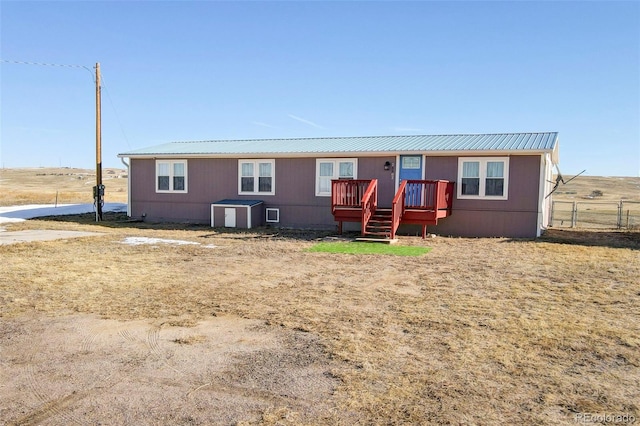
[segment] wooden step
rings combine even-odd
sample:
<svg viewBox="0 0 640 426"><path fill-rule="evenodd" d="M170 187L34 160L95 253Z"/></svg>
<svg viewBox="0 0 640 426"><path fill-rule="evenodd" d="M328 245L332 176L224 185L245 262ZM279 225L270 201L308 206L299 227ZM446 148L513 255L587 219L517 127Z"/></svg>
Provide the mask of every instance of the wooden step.
<svg viewBox="0 0 640 426"><path fill-rule="evenodd" d="M392 223L389 221L369 221L367 226L376 226L391 227Z"/></svg>
<svg viewBox="0 0 640 426"><path fill-rule="evenodd" d="M391 230L391 226L367 226L365 232L368 233L389 233L390 235Z"/></svg>
<svg viewBox="0 0 640 426"><path fill-rule="evenodd" d="M391 229L392 225L391 223L371 223L367 224L366 228L378 228Z"/></svg>
<svg viewBox="0 0 640 426"><path fill-rule="evenodd" d="M367 231L364 235L369 236L379 236L387 238L390 237L390 232L371 232Z"/></svg>
<svg viewBox="0 0 640 426"><path fill-rule="evenodd" d="M363 235L367 237L372 237L377 240L387 240L390 238L392 226L392 213L391 209L377 209L368 222Z"/></svg>
<svg viewBox="0 0 640 426"><path fill-rule="evenodd" d="M368 230L362 235L374 235L389 236L391 235L391 231L389 230Z"/></svg>
<svg viewBox="0 0 640 426"><path fill-rule="evenodd" d="M368 226L391 227L392 225L393 224L389 221L369 221L367 225Z"/></svg>

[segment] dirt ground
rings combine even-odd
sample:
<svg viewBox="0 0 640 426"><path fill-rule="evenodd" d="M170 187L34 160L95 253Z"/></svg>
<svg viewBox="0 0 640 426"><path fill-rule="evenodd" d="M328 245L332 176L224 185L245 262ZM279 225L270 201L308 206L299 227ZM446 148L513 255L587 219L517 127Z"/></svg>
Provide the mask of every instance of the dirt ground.
<svg viewBox="0 0 640 426"><path fill-rule="evenodd" d="M3 424L31 425L40 424L117 424L121 425L168 424L232 424L260 421L265 413L285 407L295 413L289 420L303 422L327 416L332 407L327 403L337 383L329 372L331 362L311 334L266 326L264 322L228 316L214 317L197 323L161 320L119 321L101 319L91 315L74 315L55 318L40 316L3 319L0 334L2 360L0 374L0 418Z"/></svg>
<svg viewBox="0 0 640 426"><path fill-rule="evenodd" d="M157 425L332 424L576 424L577 415L624 415L640 419L640 286L640 233L551 230L536 240L400 237L399 244L432 248L428 254L417 257L353 255L308 252L316 242L336 237L330 234L266 228L246 231L184 225L130 222L122 213L110 214L98 225L90 214L6 224L6 232L37 230L99 232L100 236L0 245L0 424L21 425L115 424Z"/></svg>
<svg viewBox="0 0 640 426"><path fill-rule="evenodd" d="M306 250L329 234L265 228L245 232L197 226L130 222L122 213L108 213L99 225L90 214L3 224L6 232L100 233L96 236L0 245L0 425L134 425L467 424L576 424L581 419L608 416L628 425L640 419L640 232L550 229L542 238L533 240L400 237L400 244L432 248L426 256L406 257L311 253ZM92 174L78 169L0 170L0 205L91 202ZM581 177L560 188L557 196L586 196L597 188L613 199L637 197L638 180L589 181ZM114 172L106 185L112 201L126 201L126 176Z"/></svg>
<svg viewBox="0 0 640 426"><path fill-rule="evenodd" d="M284 422L292 424L317 422L330 417L335 408L329 401L340 381L330 373L335 364L315 336L308 332L269 325L269 321L244 318L212 312L208 315L158 318L139 320L114 320L90 314L54 316L34 312L15 318L0 318L0 425L137 424L246 424ZM0 245L56 241L60 244L79 237L98 237L106 234L56 229L26 229L13 232L1 229ZM196 243L179 240L137 237L122 240L125 245L174 246ZM29 228L36 221L17 226Z"/></svg>

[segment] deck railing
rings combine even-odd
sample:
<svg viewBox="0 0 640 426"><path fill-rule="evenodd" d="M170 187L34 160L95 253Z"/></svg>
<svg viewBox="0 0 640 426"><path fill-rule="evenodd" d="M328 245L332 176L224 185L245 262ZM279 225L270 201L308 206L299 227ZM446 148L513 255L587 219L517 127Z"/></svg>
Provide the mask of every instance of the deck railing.
<svg viewBox="0 0 640 426"><path fill-rule="evenodd" d="M361 200L362 210L361 230L363 235L365 234L367 225L371 217L375 212L377 208L378 199L377 196L377 179L373 179L368 186Z"/></svg>
<svg viewBox="0 0 640 426"><path fill-rule="evenodd" d="M436 182L438 182L437 198L436 210L447 210L449 216L452 212L452 204L454 193L454 182L440 180Z"/></svg>
<svg viewBox="0 0 640 426"><path fill-rule="evenodd" d="M392 225L390 238L394 240L396 232L399 227L401 220L403 214L405 209L406 192L407 180L401 182L400 186L392 202Z"/></svg>
<svg viewBox="0 0 640 426"><path fill-rule="evenodd" d="M453 191L454 183L442 180L406 180L401 182L400 186L394 197L392 204L390 238L394 238L401 223L416 224L423 224L423 238L428 224L436 224L439 218L450 216L452 209ZM348 179L331 180L331 196L332 212L336 221L338 221L338 229L341 234L343 222L361 222L363 236L368 224L378 208L378 183L377 179L358 180Z"/></svg>
<svg viewBox="0 0 640 426"><path fill-rule="evenodd" d="M401 183L392 203L392 221L391 238L394 238L397 230L402 222L406 212L411 209L410 220L417 221L423 225L423 239L426 234L426 224L425 220L435 220L450 215L452 207L453 187L454 183L442 180L433 181L417 180L404 180ZM421 211L420 216L416 216L417 211Z"/></svg>
<svg viewBox="0 0 640 426"><path fill-rule="evenodd" d="M453 192L453 182L442 180L431 181L417 180L406 180L406 185L405 208L410 209L434 210L450 209L451 205L451 199Z"/></svg>
<svg viewBox="0 0 640 426"><path fill-rule="evenodd" d="M360 207L362 199L372 180L340 179L338 180L332 180L332 187L331 191L332 201L332 208L335 212L335 207Z"/></svg>

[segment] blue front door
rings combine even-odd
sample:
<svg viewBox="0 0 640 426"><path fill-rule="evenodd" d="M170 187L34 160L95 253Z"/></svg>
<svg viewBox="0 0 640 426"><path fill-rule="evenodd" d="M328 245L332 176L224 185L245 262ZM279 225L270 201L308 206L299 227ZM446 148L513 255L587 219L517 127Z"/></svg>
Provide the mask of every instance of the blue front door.
<svg viewBox="0 0 640 426"><path fill-rule="evenodd" d="M404 180L423 180L423 156L419 155L404 155L400 157L399 184ZM413 205L415 206L420 205L422 196L421 192L413 190L418 188L408 187L406 192L405 205L409 206Z"/></svg>
<svg viewBox="0 0 640 426"><path fill-rule="evenodd" d="M400 157L399 183L405 180L421 180L423 177L422 169L423 157L419 155L415 156L404 155Z"/></svg>

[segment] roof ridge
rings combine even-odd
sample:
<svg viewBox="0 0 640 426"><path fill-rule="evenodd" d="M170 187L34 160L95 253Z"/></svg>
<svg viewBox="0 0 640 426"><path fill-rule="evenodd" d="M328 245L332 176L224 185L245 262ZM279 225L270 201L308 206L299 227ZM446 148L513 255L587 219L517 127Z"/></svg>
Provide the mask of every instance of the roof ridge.
<svg viewBox="0 0 640 426"><path fill-rule="evenodd" d="M431 134L397 135L379 135L357 136L340 136L318 137L298 137L276 138L259 138L237 139L214 139L206 140L184 141L171 141L166 143L184 144L207 143L242 142L251 142L262 141L266 142L273 141L286 141L317 140L354 139L392 138L425 137L446 137L469 136L487 136L510 135L528 135L551 134L557 134L557 131L547 131L539 132L506 132L484 133L453 133Z"/></svg>
<svg viewBox="0 0 640 426"><path fill-rule="evenodd" d="M169 142L155 146L132 151L133 155L227 155L276 154L280 155L289 154L302 156L323 153L341 154L348 153L382 153L463 151L467 152L476 151L480 152L515 151L519 152L537 150L548 151L557 149L559 132L519 132L517 133L490 133L434 135L363 136L306 138L221 140ZM125 153L118 156L129 156Z"/></svg>
<svg viewBox="0 0 640 426"><path fill-rule="evenodd" d="M338 139L355 138L359 139L374 138L399 137L433 136L431 135L371 135L369 136L343 136L299 137L273 138L260 138L238 139L215 139L209 140L187 141L174 141L168 143L190 143L213 142L240 142L247 141L245 142L266 141L282 141L305 140L313 140L324 139L329 140Z"/></svg>

